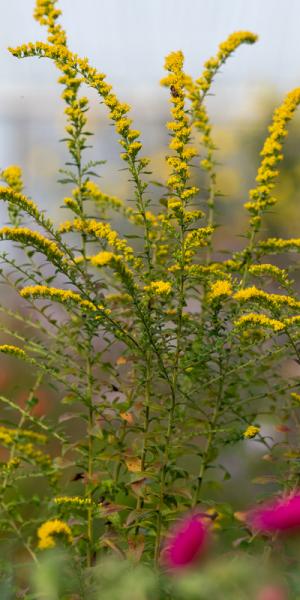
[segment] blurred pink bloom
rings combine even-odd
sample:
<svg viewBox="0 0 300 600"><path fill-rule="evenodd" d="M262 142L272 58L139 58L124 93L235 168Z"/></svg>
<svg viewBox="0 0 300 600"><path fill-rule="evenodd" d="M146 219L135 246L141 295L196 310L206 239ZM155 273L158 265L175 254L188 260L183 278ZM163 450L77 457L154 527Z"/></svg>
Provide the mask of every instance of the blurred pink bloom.
<svg viewBox="0 0 300 600"><path fill-rule="evenodd" d="M270 585L262 588L259 593L257 597L257 600L288 600L288 598L285 592L282 588L277 586Z"/></svg>
<svg viewBox="0 0 300 600"><path fill-rule="evenodd" d="M266 504L259 508L253 510L248 513L247 520L252 528L258 531L265 532L286 531L298 528L300 529L300 492L297 492L287 497L282 498Z"/></svg>
<svg viewBox="0 0 300 600"><path fill-rule="evenodd" d="M179 569L192 564L197 560L202 553L206 544L208 533L208 527L201 515L197 514L186 516L182 521L180 521L171 531L167 541L163 550L163 562L170 568L175 569Z"/></svg>

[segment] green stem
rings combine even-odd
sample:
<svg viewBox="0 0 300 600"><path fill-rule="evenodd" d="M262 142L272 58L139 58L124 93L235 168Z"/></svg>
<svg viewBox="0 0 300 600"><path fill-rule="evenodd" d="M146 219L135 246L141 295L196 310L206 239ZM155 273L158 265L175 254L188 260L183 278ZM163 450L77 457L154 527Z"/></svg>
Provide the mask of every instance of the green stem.
<svg viewBox="0 0 300 600"><path fill-rule="evenodd" d="M92 375L90 358L87 359L87 394L89 403L88 424L88 479L86 487L87 493L87 497L89 500L89 504L87 510L87 567L91 567L93 559L93 482L94 456L94 411L92 393Z"/></svg>
<svg viewBox="0 0 300 600"><path fill-rule="evenodd" d="M30 403L32 400L36 391L40 385L44 375L43 373L39 373L36 378L36 381L31 389L27 399L26 406L30 407ZM28 413L26 411L22 411L19 421L17 425L17 429L22 429L23 426L27 418ZM3 496L5 492L9 479L9 471L7 471L3 480L1 491ZM11 447L9 455L8 462L12 461L14 459L16 451L16 441L14 441Z"/></svg>
<svg viewBox="0 0 300 600"><path fill-rule="evenodd" d="M151 352L148 351L146 354L146 372L145 395L144 414L143 437L143 441L141 457L141 472L145 471L146 458L147 454L147 441L150 419L150 412L151 390L152 367L151 360ZM143 507L143 499L140 495L137 500L137 506L136 504L137 511Z"/></svg>
<svg viewBox="0 0 300 600"><path fill-rule="evenodd" d="M158 566L160 553L162 526L162 514L166 484L166 467L168 462L169 450L172 434L177 398L177 387L179 367L179 363L181 348L182 326L183 309L185 300L184 297L184 285L185 281L184 272L185 257L184 240L185 229L183 223L181 223L180 234L180 244L182 257L182 261L179 285L179 298L177 312L177 320L176 347L173 368L173 374L170 382L171 398L171 402L169 410L167 430L165 441L164 456L160 484L160 492L157 516L157 525L154 560L156 565Z"/></svg>
<svg viewBox="0 0 300 600"><path fill-rule="evenodd" d="M205 446L197 479L197 484L194 495L193 500L193 508L199 503L199 498L204 476L206 471L209 464L209 458L210 450L216 434L215 427L218 419L219 413L223 398L224 384L225 373L226 371L223 367L223 360L221 356L219 358L219 366L220 378L219 385L218 394L212 417L210 421L209 427L209 431Z"/></svg>

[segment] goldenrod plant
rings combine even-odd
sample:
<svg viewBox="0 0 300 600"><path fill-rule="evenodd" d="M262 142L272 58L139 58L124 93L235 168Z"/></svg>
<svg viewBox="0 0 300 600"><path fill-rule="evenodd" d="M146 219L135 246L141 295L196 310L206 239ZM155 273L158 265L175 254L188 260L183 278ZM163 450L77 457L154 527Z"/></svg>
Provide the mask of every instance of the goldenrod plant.
<svg viewBox="0 0 300 600"><path fill-rule="evenodd" d="M25 598L75 598L71 595L53 595L46 590L47 573L66 561L78 584L76 598L125 598L121 591L97 596L96 585L108 586L100 565L115 574L114 555L125 561L119 576L132 584L129 563L142 562L136 574L148 583L139 598L158 598L157 572L164 572L163 559L168 531L185 513L202 514L220 546L222 535L244 539L246 554L261 550L262 541L220 496L221 482L232 476L223 462L224 449L259 444L271 461L275 452L273 479L275 492L288 494L299 486L299 443L294 437L287 452L265 430L266 417L276 415L279 422L291 419L299 433L299 379L280 368L288 357L300 361L299 336L300 302L289 268L271 261L274 255L300 251L300 239L265 238L262 225L265 213L274 207L276 200L272 195L289 123L300 101L300 88L290 91L275 112L263 147L256 182L244 206L250 217L243 250L216 254L214 242L221 192L218 188L216 152L206 101L219 70L240 46L257 42L257 35L243 30L229 35L195 80L185 72L183 52L172 52L166 57L163 83L170 101L169 144L165 154L169 172L166 181L157 182L162 195L158 204L150 159L143 156L140 132L134 128L129 105L119 100L102 72L70 50L55 0L37 0L34 17L47 31L47 42L28 43L8 50L19 59L36 57L52 61L58 70L66 108L65 140L71 158L61 172L61 183L66 186L59 225L51 221L41 204L25 196L21 168L12 164L1 171L0 199L7 205L7 222L0 230L0 239L14 243L19 253L7 249L1 253L1 280L19 300L16 310L3 300L0 350L6 362L22 361L32 378L22 405L11 395L1 395L3 421L0 429L1 457L1 540L2 548L3 578L22 588L24 575L14 576L19 562L36 564L35 587ZM88 125L89 100L81 93L86 86L95 90L113 125L121 148L121 167L126 169L131 186L129 202L108 194L97 185L102 161L85 159L91 136ZM193 589L182 579L182 593L164 579L162 598L196 598L197 578ZM54 406L49 415L36 413L41 386L52 386ZM201 167L206 173L207 187L199 190L194 173ZM120 232L112 223L122 223Z"/></svg>

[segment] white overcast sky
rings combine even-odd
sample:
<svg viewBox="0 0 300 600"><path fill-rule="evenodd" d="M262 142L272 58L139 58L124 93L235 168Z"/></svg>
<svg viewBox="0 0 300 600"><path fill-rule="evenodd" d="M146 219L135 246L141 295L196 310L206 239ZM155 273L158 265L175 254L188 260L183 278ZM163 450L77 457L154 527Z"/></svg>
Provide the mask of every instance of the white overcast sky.
<svg viewBox="0 0 300 600"><path fill-rule="evenodd" d="M187 70L196 75L200 71L203 61L215 52L217 45L231 32L238 29L249 29L259 34L261 41L254 47L244 47L237 52L220 77L221 84L251 87L268 83L283 91L300 84L300 51L299 46L300 0L60 0L59 6L63 11L63 23L68 32L70 48L81 55L87 55L96 67L108 74L108 80L113 83L117 90L128 91L132 97L132 91L154 94L161 76L164 56L172 50L181 49L185 52ZM45 39L45 32L32 18L34 0L0 0L1 17L0 54L0 80L3 93L33 89L45 89L55 81L54 68L42 61L31 59L20 61L9 56L6 49L8 45L14 45L25 42Z"/></svg>

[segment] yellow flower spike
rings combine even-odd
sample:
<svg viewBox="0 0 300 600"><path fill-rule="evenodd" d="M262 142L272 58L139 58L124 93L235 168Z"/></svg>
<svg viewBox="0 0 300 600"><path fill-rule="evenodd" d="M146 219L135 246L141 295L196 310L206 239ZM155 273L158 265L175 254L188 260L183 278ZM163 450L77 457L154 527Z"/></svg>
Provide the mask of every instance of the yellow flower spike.
<svg viewBox="0 0 300 600"><path fill-rule="evenodd" d="M270 238L259 242L258 246L260 250L261 250L266 254L276 254L281 252L290 251L300 251L300 238L292 238L288 239L276 238Z"/></svg>
<svg viewBox="0 0 300 600"><path fill-rule="evenodd" d="M0 351L1 353L13 355L17 357L22 359L26 359L26 353L20 348L16 346L7 344L3 344L5 345L0 345Z"/></svg>
<svg viewBox="0 0 300 600"><path fill-rule="evenodd" d="M288 284L288 274L285 269L282 269L272 264L265 263L267 264L263 264L251 265L249 268L249 274L256 277L262 277L269 276L273 277L277 280L283 284Z"/></svg>
<svg viewBox="0 0 300 600"><path fill-rule="evenodd" d="M55 519L44 522L39 528L37 532L38 540L38 549L47 549L52 548L56 546L56 541L61 538L66 540L70 545L73 541L73 538L71 530L69 526L64 522L58 519Z"/></svg>
<svg viewBox="0 0 300 600"><path fill-rule="evenodd" d="M52 461L51 456L34 447L34 445L30 442L18 444L18 450L22 456L30 460L35 464L47 469L52 466Z"/></svg>
<svg viewBox="0 0 300 600"><path fill-rule="evenodd" d="M204 63L204 71L199 79L196 80L196 84L205 95L210 88L213 79L217 72L224 63L232 54L237 48L243 44L253 44L258 40L258 36L249 31L238 31L229 35L227 39L219 45L217 55L209 59Z"/></svg>
<svg viewBox="0 0 300 600"><path fill-rule="evenodd" d="M282 104L274 111L272 123L269 129L269 135L265 141L263 148L261 152L262 159L256 179L258 184L256 188L249 191L250 197L255 202L246 203L245 207L254 217L260 215L265 209L274 204L274 199L271 195L271 191L274 186L274 180L278 177L279 172L276 168L279 162L283 159L282 150L284 140L287 135L287 124L292 119L296 109L300 102L300 88L296 88L287 94ZM253 228L256 229L260 226L260 221L252 221Z"/></svg>
<svg viewBox="0 0 300 600"><path fill-rule="evenodd" d="M129 169L134 170L136 176L148 165L148 159L136 158L141 148L141 143L132 141L139 137L139 132L130 128L127 120L124 125L124 119L127 119L127 114L131 108L128 104L120 102L112 91L112 87L105 82L105 74L97 72L97 70L89 65L88 58L81 59L75 54L69 51L65 43L56 43L55 39L51 39L53 45L40 42L25 44L16 48L10 48L9 51L15 56L21 58L32 56L44 57L54 60L61 70L67 74L73 80L74 73L82 78L80 82L83 82L92 88L96 89L109 111L110 118L114 121L116 129L121 136L121 139L124 150L122 157L129 165ZM85 124L85 118L82 112L78 115L76 101L71 101L70 114L66 111L69 116L72 125L72 119L77 120L83 119ZM72 89L72 86L68 78L68 86ZM79 103L79 109L81 109L80 102Z"/></svg>
<svg viewBox="0 0 300 600"><path fill-rule="evenodd" d="M37 250L46 255L51 262L57 262L61 264L64 259L64 255L63 254L55 242L46 238L40 233L25 227L3 227L0 231L0 239L7 239L20 242L32 246Z"/></svg>
<svg viewBox="0 0 300 600"><path fill-rule="evenodd" d="M50 43L65 45L66 43L66 35L60 25L56 23L57 18L61 15L61 11L55 8L56 0L36 0L36 4L34 12L34 18L42 25L46 25L48 28L49 35L48 39Z"/></svg>
<svg viewBox="0 0 300 600"><path fill-rule="evenodd" d="M17 206L23 210L31 216L35 218L38 218L40 214L38 208L34 202L13 188L5 187L0 186L0 199L6 202L10 202L13 205Z"/></svg>
<svg viewBox="0 0 300 600"><path fill-rule="evenodd" d="M287 327L295 325L298 325L300 322L300 315L294 315L294 316L284 319L284 322Z"/></svg>
<svg viewBox="0 0 300 600"><path fill-rule="evenodd" d="M93 303L87 300L82 299L80 295L70 290L64 290L56 288L39 285L34 286L27 286L20 290L20 295L24 298L44 298L57 301L63 304L75 303L83 309L88 310L95 311L97 307Z"/></svg>
<svg viewBox="0 0 300 600"><path fill-rule="evenodd" d="M105 251L93 256L89 257L89 260L92 265L96 267L102 267L106 265L110 266L116 273L120 278L130 293L131 297L134 293L136 288L133 273L127 266L124 261L124 258L111 252L105 252Z"/></svg>
<svg viewBox="0 0 300 600"><path fill-rule="evenodd" d="M118 251L124 256L124 259L135 264L140 265L139 261L135 259L133 249L128 245L126 241L121 239L115 231L111 229L110 225L108 223L104 223L91 219L80 220L82 219L76 219L72 222L68 221L60 225L59 230L62 233L66 233L75 231L82 232L96 238L107 241L107 243Z"/></svg>
<svg viewBox="0 0 300 600"><path fill-rule="evenodd" d="M299 403L300 401L300 394L296 393L297 392L293 392L289 395L291 395L291 397Z"/></svg>
<svg viewBox="0 0 300 600"><path fill-rule="evenodd" d="M171 114L174 120L166 124L171 136L169 147L176 152L176 156L169 156L166 160L172 171L168 179L167 184L171 193L178 193L178 199L181 203L184 211L187 200L195 195L199 190L195 187L191 187L185 190L190 174L189 161L198 154L196 147L188 146L191 135L191 129L189 119L185 110L185 104L186 92L185 88L186 80L186 76L183 70L184 57L182 51L173 52L166 57L164 67L169 73L166 77L162 79L161 83L169 87L171 92L171 102L173 106L171 110ZM183 215L178 214L178 220Z"/></svg>
<svg viewBox="0 0 300 600"><path fill-rule="evenodd" d="M243 435L245 439L251 439L255 437L260 431L260 427L254 426L255 425L251 425L247 427L248 428L244 431Z"/></svg>
<svg viewBox="0 0 300 600"><path fill-rule="evenodd" d="M54 498L54 503L57 505L67 505L76 507L83 508L92 504L92 502L91 498L87 498L76 496L61 496Z"/></svg>
<svg viewBox="0 0 300 600"><path fill-rule="evenodd" d="M209 244L210 238L213 233L214 229L210 226L204 227L192 230L186 235L185 244L185 251L192 251L191 256L199 248L205 247Z"/></svg>
<svg viewBox="0 0 300 600"><path fill-rule="evenodd" d="M294 309L300 308L300 302L294 299L293 297L281 294L271 294L259 289L253 286L240 290L234 294L233 298L237 301L242 303L251 302L256 302L271 308L272 309L277 309L282 306L286 306Z"/></svg>
<svg viewBox="0 0 300 600"><path fill-rule="evenodd" d="M263 314L251 313L244 315L238 319L234 322L234 326L238 329L242 329L248 326L258 326L265 327L271 329L275 332L280 332L286 327L285 323L275 319L270 318Z"/></svg>
<svg viewBox="0 0 300 600"><path fill-rule="evenodd" d="M14 438L18 437L19 438L23 438L30 439L36 442L41 444L45 444L47 440L47 436L43 434L38 433L34 431L24 429L14 428L9 428L4 426L0 426L0 431L9 434L10 437Z"/></svg>
<svg viewBox="0 0 300 600"><path fill-rule="evenodd" d="M43 434L37 433L33 431L24 429L14 428L9 428L4 426L0 426L0 439L4 439L9 438L10 442L15 441L17 438L20 439L24 438L33 440L35 442L42 444L46 443L47 437Z"/></svg>
<svg viewBox="0 0 300 600"><path fill-rule="evenodd" d="M220 44L216 55L205 62L203 74L195 82L190 78L186 78L185 84L188 97L191 102L191 111L193 123L196 129L200 134L200 140L206 151L206 157L200 161L201 167L209 174L208 197L208 225L213 225L214 221L214 208L216 192L216 179L214 155L215 147L211 133L211 127L205 104L203 102L211 87L214 78L220 68L238 47L243 44L253 44L257 39L256 35L247 31L238 31L230 35L225 41Z"/></svg>

